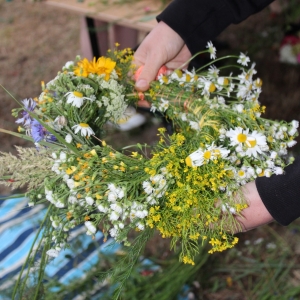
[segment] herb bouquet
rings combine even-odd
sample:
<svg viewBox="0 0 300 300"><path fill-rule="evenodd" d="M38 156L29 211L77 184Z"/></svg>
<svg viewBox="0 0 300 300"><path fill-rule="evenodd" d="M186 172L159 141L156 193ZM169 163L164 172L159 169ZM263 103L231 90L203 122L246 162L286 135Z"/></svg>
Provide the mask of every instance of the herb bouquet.
<svg viewBox="0 0 300 300"><path fill-rule="evenodd" d="M283 173L285 166L292 162L294 158L287 158L287 148L294 145L298 122L279 122L265 119L260 116L266 109L257 101L261 92L262 80L256 77L255 63L248 68L249 58L243 54L224 57L216 59L216 49L209 42L205 51L210 54L212 61L198 70L187 71L175 70L170 76L161 72L147 93L137 93L134 89L134 82L127 74L135 70L132 63L132 53L130 49L110 51L107 56L91 61L79 58L66 64L54 79L46 84L42 83L42 92L38 98L23 100L20 108L13 111L19 125L19 133L11 133L35 142L34 148L18 148L19 156L1 152L0 167L1 183L16 188L27 183L30 207L42 203L49 207L44 223L42 269L49 257L56 257L61 249L68 246L68 231L81 223L85 225L87 234L93 236L99 230L128 247L128 255L110 275L119 276L117 280L124 283L130 270L154 231L158 231L163 238L170 238L170 248L179 248L180 260L192 265L200 243L208 240L211 253L233 247L239 241L233 234L240 226L235 217L241 215L247 204L240 191L240 187L259 176L269 176ZM164 128L159 129L159 142L148 151L149 146L137 144L117 151L105 142L105 126L108 122L117 123L126 117L126 108L137 103L141 98L151 102L151 111L161 113L173 124L174 134L168 135ZM229 64L217 69L216 64L223 59L235 59L236 65ZM138 232L135 241L129 238L131 230Z"/></svg>

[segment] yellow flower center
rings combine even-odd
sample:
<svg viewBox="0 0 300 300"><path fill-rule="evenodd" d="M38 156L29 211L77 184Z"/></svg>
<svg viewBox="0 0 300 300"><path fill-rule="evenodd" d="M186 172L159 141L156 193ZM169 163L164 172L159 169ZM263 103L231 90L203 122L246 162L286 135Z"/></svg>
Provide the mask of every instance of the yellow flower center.
<svg viewBox="0 0 300 300"><path fill-rule="evenodd" d="M204 158L208 160L208 158L209 160L211 156L211 152L209 151L205 151L203 155Z"/></svg>
<svg viewBox="0 0 300 300"><path fill-rule="evenodd" d="M255 138L249 138L246 142L247 146L250 148L251 148L255 147L257 143Z"/></svg>
<svg viewBox="0 0 300 300"><path fill-rule="evenodd" d="M75 97L82 98L83 96L83 94L81 92L75 91L74 90L73 94Z"/></svg>
<svg viewBox="0 0 300 300"><path fill-rule="evenodd" d="M182 76L182 71L178 69L174 71L180 79Z"/></svg>
<svg viewBox="0 0 300 300"><path fill-rule="evenodd" d="M237 138L238 142L243 143L247 140L247 136L245 134L241 133L239 134L238 134Z"/></svg>
<svg viewBox="0 0 300 300"><path fill-rule="evenodd" d="M215 87L214 83L211 83L209 87L209 92L211 93L215 91L216 89L216 85Z"/></svg>
<svg viewBox="0 0 300 300"><path fill-rule="evenodd" d="M238 172L238 176L243 177L245 174L246 173L242 170L239 170Z"/></svg>
<svg viewBox="0 0 300 300"><path fill-rule="evenodd" d="M229 80L226 78L224 78L223 85L228 85L229 84Z"/></svg>
<svg viewBox="0 0 300 300"><path fill-rule="evenodd" d="M259 78L257 78L255 82L255 84L257 87L261 87L263 83L261 79Z"/></svg>
<svg viewBox="0 0 300 300"><path fill-rule="evenodd" d="M88 128L90 126L86 123L80 123L79 126L84 128Z"/></svg>
<svg viewBox="0 0 300 300"><path fill-rule="evenodd" d="M188 74L186 74L186 82L190 82L191 80L191 76Z"/></svg>
<svg viewBox="0 0 300 300"><path fill-rule="evenodd" d="M193 165L192 160L189 155L185 160L187 166L192 167Z"/></svg>
<svg viewBox="0 0 300 300"><path fill-rule="evenodd" d="M214 149L214 151L213 151L215 156L220 156L221 155L221 151L218 149Z"/></svg>

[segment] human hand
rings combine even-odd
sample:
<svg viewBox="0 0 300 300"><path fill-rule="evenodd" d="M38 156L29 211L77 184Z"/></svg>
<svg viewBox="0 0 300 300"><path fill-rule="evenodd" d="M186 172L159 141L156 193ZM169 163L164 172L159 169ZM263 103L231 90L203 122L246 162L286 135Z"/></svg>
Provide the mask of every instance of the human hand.
<svg viewBox="0 0 300 300"><path fill-rule="evenodd" d="M180 36L176 32L163 22L161 20L157 25L145 38L137 50L134 55L134 62L137 68L138 66L145 65L134 87L139 91L143 92L149 89L150 82L155 79L159 69L164 65L171 70L181 67L191 58L191 54L188 49L184 44L184 42Z"/></svg>
<svg viewBox="0 0 300 300"><path fill-rule="evenodd" d="M249 206L241 212L242 216L236 217L237 221L241 224L243 231L247 231L268 223L272 222L273 218L268 211L262 201L257 190L255 182L254 181L248 183L242 187L242 191L245 198Z"/></svg>

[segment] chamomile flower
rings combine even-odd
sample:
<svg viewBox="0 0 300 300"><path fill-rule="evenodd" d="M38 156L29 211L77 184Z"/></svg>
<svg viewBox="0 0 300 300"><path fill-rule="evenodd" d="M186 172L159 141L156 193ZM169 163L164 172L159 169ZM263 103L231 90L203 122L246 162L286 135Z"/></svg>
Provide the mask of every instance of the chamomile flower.
<svg viewBox="0 0 300 300"><path fill-rule="evenodd" d="M163 100L165 99L161 98L158 109L159 111L164 112L168 109L169 105L169 101L167 100Z"/></svg>
<svg viewBox="0 0 300 300"><path fill-rule="evenodd" d="M211 65L208 70L208 78L218 78L220 70L215 66L213 65Z"/></svg>
<svg viewBox="0 0 300 300"><path fill-rule="evenodd" d="M256 131L253 131L247 138L247 139L245 143L247 147L247 149L245 153L248 157L249 156L257 157L258 153L262 153L264 151L268 150L268 147L266 141L266 137L262 134Z"/></svg>
<svg viewBox="0 0 300 300"><path fill-rule="evenodd" d="M208 48L208 52L210 53L210 59L216 59L216 49L213 45L211 41L210 40L207 44L206 48Z"/></svg>
<svg viewBox="0 0 300 300"><path fill-rule="evenodd" d="M235 129L230 129L230 130L226 132L226 136L230 138L230 145L232 146L236 146L246 142L248 135L249 129L244 129L240 127L236 127Z"/></svg>
<svg viewBox="0 0 300 300"><path fill-rule="evenodd" d="M69 92L64 95L67 97L67 103L78 108L80 108L83 104L84 100L88 100L92 101L92 99L87 97L84 97L82 93L78 91L72 91L74 92Z"/></svg>
<svg viewBox="0 0 300 300"><path fill-rule="evenodd" d="M205 163L210 160L214 160L220 158L226 158L230 151L226 149L221 147L217 147L213 145L211 145L204 149L200 148L195 151L188 156L185 160L187 166L194 167L201 166Z"/></svg>
<svg viewBox="0 0 300 300"><path fill-rule="evenodd" d="M240 53L239 59L238 59L237 63L242 64L240 65L247 66L248 64L249 61L250 63L250 58L243 53Z"/></svg>
<svg viewBox="0 0 300 300"><path fill-rule="evenodd" d="M88 137L95 134L91 127L86 123L81 123L74 125L72 128L74 131L76 135L79 131L82 134L80 135L85 137L88 136Z"/></svg>
<svg viewBox="0 0 300 300"><path fill-rule="evenodd" d="M210 93L212 93L216 90L216 86L212 81L205 79L201 79L202 83L200 84L203 89L201 94L204 95L210 95Z"/></svg>

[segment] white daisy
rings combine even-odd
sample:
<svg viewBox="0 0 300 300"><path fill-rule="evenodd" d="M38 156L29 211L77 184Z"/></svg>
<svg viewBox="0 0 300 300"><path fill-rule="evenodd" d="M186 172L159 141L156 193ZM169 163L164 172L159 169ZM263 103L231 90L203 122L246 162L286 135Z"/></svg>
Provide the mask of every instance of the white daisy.
<svg viewBox="0 0 300 300"><path fill-rule="evenodd" d="M75 92L69 92L64 95L67 97L67 103L72 105L73 106L77 106L75 107L80 108L83 104L84 100L88 100L92 101L92 99L87 97L84 97L82 93L77 91L73 91Z"/></svg>
<svg viewBox="0 0 300 300"><path fill-rule="evenodd" d="M187 166L194 167L200 166L203 165L204 159L203 155L204 153L202 149L200 147L199 149L190 154L185 160Z"/></svg>
<svg viewBox="0 0 300 300"><path fill-rule="evenodd" d="M161 100L159 104L158 110L162 112L164 112L168 109L169 105L169 101L168 100L164 100L162 97Z"/></svg>
<svg viewBox="0 0 300 300"><path fill-rule="evenodd" d="M208 77L211 78L218 78L219 73L220 71L216 66L212 65L211 65L208 70Z"/></svg>
<svg viewBox="0 0 300 300"><path fill-rule="evenodd" d="M249 61L250 63L250 58L245 55L244 53L240 53L240 54L239 58L237 62L242 65L245 66L249 65L248 64Z"/></svg>
<svg viewBox="0 0 300 300"><path fill-rule="evenodd" d="M206 161L214 160L220 158L226 158L230 151L226 149L221 147L217 147L213 145L209 145L206 149L202 149L200 148L188 156L185 161L188 166L194 167L203 165Z"/></svg>
<svg viewBox="0 0 300 300"><path fill-rule="evenodd" d="M87 137L86 136L90 137L88 136L93 135L95 134L91 127L86 123L80 123L78 124L73 126L72 128L74 131L76 135L80 130L81 136Z"/></svg>
<svg viewBox="0 0 300 300"><path fill-rule="evenodd" d="M257 153L262 153L262 151L268 150L266 139L266 136L256 131L253 131L247 138L246 142L245 143L247 147L246 154L248 156L252 156L257 157Z"/></svg>
<svg viewBox="0 0 300 300"><path fill-rule="evenodd" d="M210 53L210 59L216 59L216 49L213 45L211 41L210 40L207 44L206 48L208 48L208 52Z"/></svg>
<svg viewBox="0 0 300 300"><path fill-rule="evenodd" d="M248 135L249 129L247 128L246 130L240 127L236 127L235 129L230 129L230 130L226 132L226 136L230 138L230 145L233 146L239 145L246 142Z"/></svg>

